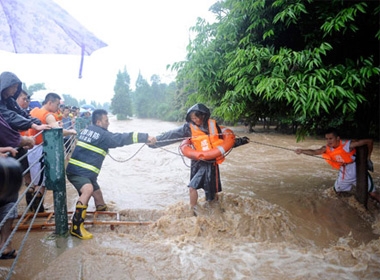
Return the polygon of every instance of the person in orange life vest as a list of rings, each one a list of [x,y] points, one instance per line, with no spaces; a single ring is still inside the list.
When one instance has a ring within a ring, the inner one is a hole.
[[[54,113],[54,115],[55,119],[59,122],[62,121],[63,116],[63,112],[65,105],[61,103],[60,104],[57,112]]]
[[[30,189],[26,196],[27,202],[29,204],[34,195],[37,195],[31,208],[32,211],[36,211],[41,200],[42,195],[45,191],[44,183],[45,179],[44,172],[40,172],[44,165],[43,157],[42,156],[43,150],[43,146],[38,144],[40,144],[43,142],[43,134],[36,135],[39,133],[34,129],[29,129],[29,136],[35,136],[36,145],[33,149],[28,152],[28,160],[31,167],[30,171],[32,180],[34,183],[34,188]],[[45,98],[42,108],[34,107],[30,113],[32,117],[38,118],[42,124],[46,124],[53,128],[57,128],[61,127],[61,126],[55,117],[55,114],[58,110],[60,103],[61,98],[58,94],[54,93],[48,93]],[[63,136],[76,135],[76,131],[73,129],[63,129]],[[43,204],[42,203],[40,209],[39,207],[39,212],[44,212]],[[39,164],[35,164],[35,162],[39,162]],[[40,187],[38,191],[38,186],[42,186]]]
[[[355,148],[360,146],[367,145],[368,149],[368,170],[373,171],[373,165],[371,159],[371,155],[373,148],[373,139],[349,140],[345,141],[341,140],[337,129],[333,128],[329,128],[325,133],[327,144],[318,149],[297,149],[294,151],[298,154],[315,155],[322,155],[325,160],[334,168],[339,170],[338,177],[335,182],[334,189],[337,192],[346,192],[351,190],[354,185],[356,185],[356,171],[355,156],[356,152]],[[372,179],[368,172],[368,187],[369,195],[374,199],[380,202],[380,194],[376,192]]]
[[[186,123],[176,129],[163,133],[162,135],[156,136],[156,141],[158,141],[155,145],[149,147],[154,148],[164,146],[183,140],[183,138],[190,137],[193,145],[195,149],[200,150],[204,149],[203,145],[215,146],[223,140],[221,129],[215,120],[210,119],[210,111],[204,104],[196,104],[187,110]],[[201,161],[191,160],[190,182],[188,184],[190,200],[190,206],[196,216],[196,207],[198,199],[198,189],[202,189],[204,190],[207,201],[217,200],[217,193],[221,192],[222,188],[219,171],[219,165],[223,159],[216,159],[213,161]],[[249,142],[249,138],[236,138],[234,147],[240,146]],[[202,141],[206,139],[201,136],[206,136],[209,141]]]

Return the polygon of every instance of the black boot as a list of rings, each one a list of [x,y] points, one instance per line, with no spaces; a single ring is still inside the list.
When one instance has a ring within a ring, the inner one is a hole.
[[[34,188],[30,187],[32,188],[28,189],[25,195],[26,204],[29,205],[31,202],[33,198],[34,192]],[[30,211],[34,211],[32,209],[32,204],[31,207],[29,209]]]
[[[87,231],[84,227],[84,220],[86,216],[86,212],[87,206],[79,204],[76,205],[76,210],[73,216],[72,222],[72,226],[70,230],[71,235],[72,235],[85,240],[93,238],[93,235]]]
[[[36,193],[34,193],[35,199],[30,209],[34,212],[36,212],[39,205],[42,199],[42,202],[40,208],[38,209],[38,213],[42,213],[45,212],[44,206],[43,203],[44,202],[42,198],[42,193],[40,192]]]

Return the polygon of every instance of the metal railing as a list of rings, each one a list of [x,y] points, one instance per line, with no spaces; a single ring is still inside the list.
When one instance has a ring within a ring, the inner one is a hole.
[[[71,136],[64,141],[62,128],[56,128],[43,131],[43,138],[44,140],[42,144],[43,150],[41,157],[37,158],[35,162],[31,163],[27,169],[23,171],[22,176],[26,175],[34,165],[39,164],[43,159],[44,165],[39,172],[39,174],[45,173],[45,186],[47,190],[53,191],[54,204],[55,234],[59,237],[67,237],[69,228],[68,225],[68,218],[66,196],[65,160],[68,158],[76,143],[76,136]],[[30,215],[30,208],[35,205],[34,212],[18,249],[17,254],[11,266],[5,279],[10,279],[27,240],[30,232],[41,208],[47,191],[42,191],[42,196],[37,206],[35,202],[43,186],[39,186],[34,190],[34,194],[22,213],[20,213],[17,221],[13,226],[11,233],[0,250],[0,256],[11,242],[19,228],[26,215]],[[10,210],[0,222],[0,230],[4,225],[11,215],[12,211],[19,208],[20,203],[29,192],[33,192],[34,185],[38,185],[36,178],[32,178],[30,184],[25,186],[25,190],[19,192],[19,197]],[[19,162],[27,156],[27,153],[18,159]],[[32,150],[28,152],[34,152]]]

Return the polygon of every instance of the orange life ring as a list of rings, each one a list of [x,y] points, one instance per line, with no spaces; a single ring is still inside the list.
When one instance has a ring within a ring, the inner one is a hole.
[[[226,128],[222,128],[223,142],[222,144],[212,149],[205,151],[198,151],[193,148],[190,138],[186,139],[181,143],[180,148],[181,152],[187,157],[193,160],[214,160],[220,157],[224,157],[227,152],[231,150],[234,145],[235,141],[235,136],[232,130]]]

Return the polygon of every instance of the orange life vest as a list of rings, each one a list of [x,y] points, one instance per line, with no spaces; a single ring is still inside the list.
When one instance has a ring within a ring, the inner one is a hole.
[[[29,136],[28,131],[29,130],[24,130],[26,131],[19,131],[20,135],[23,136]]]
[[[42,124],[47,124],[46,119],[47,115],[51,114],[54,115],[54,114],[50,112],[43,108],[41,108],[35,107],[30,113],[31,116],[37,118],[41,121]],[[37,145],[42,143],[43,141],[43,137],[41,132],[31,128],[28,131],[29,136],[34,136],[39,133],[41,133],[39,135],[35,137],[35,144]]]
[[[222,144],[224,139],[220,139],[220,137],[215,120],[210,119],[209,118],[208,123],[209,135],[204,132],[197,126],[193,124],[190,124],[191,132],[192,135],[191,142],[194,147],[195,151],[207,151],[212,149]],[[217,163],[220,164],[224,161],[224,157],[219,157],[215,159]]]
[[[344,142],[340,141],[339,146],[335,148],[332,148],[328,146],[326,146],[326,150],[322,155],[326,162],[330,164],[333,168],[338,169],[342,166],[348,164],[353,163],[354,161],[353,156],[355,155],[356,151],[354,148],[352,151],[348,152],[343,148],[350,143],[348,142],[350,141]]]
[[[62,110],[59,110],[55,113],[53,113],[54,116],[57,121],[61,121],[63,117],[63,115],[61,111]]]

